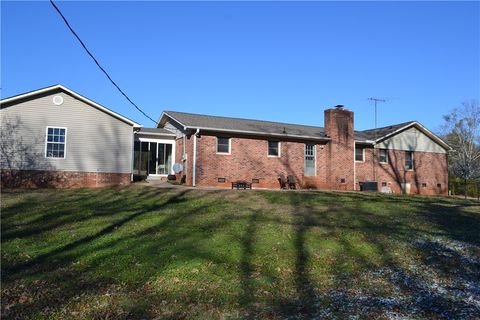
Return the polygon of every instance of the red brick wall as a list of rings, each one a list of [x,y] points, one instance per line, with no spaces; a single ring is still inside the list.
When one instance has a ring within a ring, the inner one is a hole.
[[[405,170],[405,151],[401,150],[388,150],[389,156],[389,164],[379,163],[377,154],[375,161],[375,166],[377,174],[377,181],[381,190],[382,182],[386,182],[394,193],[402,193],[401,183],[411,183],[411,193],[415,193],[432,195],[439,194],[444,195],[448,194],[448,183],[447,154],[424,152],[414,152],[414,166],[415,170],[411,171]],[[365,151],[365,162],[356,162],[357,190],[359,190],[359,182],[363,181],[374,180],[374,171],[372,163],[373,159],[373,148],[367,148]]]
[[[131,181],[131,175],[127,173],[83,172],[57,171],[15,170],[1,169],[1,187],[22,188],[40,188],[44,187],[57,188],[71,188],[90,187],[88,188],[103,187],[117,185],[128,185]]]
[[[268,143],[265,138],[235,137],[230,138],[231,148],[231,154],[216,154],[216,136],[202,134],[197,140],[197,173],[196,184],[200,186],[213,186],[230,187],[232,181],[245,180],[250,182],[254,179],[259,179],[259,184],[254,184],[253,188],[279,188],[278,175],[295,175],[299,186],[307,188],[328,188],[326,177],[326,153],[323,145],[317,144],[316,149],[316,156],[317,176],[304,179],[304,142],[280,141],[280,157],[268,157]],[[218,178],[226,178],[226,183],[218,182]],[[189,160],[194,158],[189,155]]]
[[[354,117],[353,112],[345,109],[336,108],[325,110],[324,114],[325,120],[325,133],[332,139],[327,145],[327,182],[332,189],[343,190],[353,190],[354,186],[353,172],[354,162]]]
[[[325,144],[316,144],[316,177],[304,177],[304,163],[305,141],[280,141],[280,157],[268,157],[268,143],[266,137],[237,136],[231,137],[231,154],[216,154],[216,134],[202,131],[197,140],[196,184],[200,186],[208,186],[231,187],[231,181],[259,179],[259,183],[253,188],[279,188],[278,178],[279,174],[296,176],[299,187],[340,190],[354,190],[355,182],[354,173],[356,169],[356,189],[359,190],[359,181],[374,180],[372,165],[372,148],[366,150],[364,163],[354,163],[354,121],[353,112],[338,108],[325,110],[325,132],[332,140]],[[376,163],[377,179],[381,190],[382,182],[386,182],[395,193],[401,193],[401,182],[411,183],[411,193],[432,194],[448,194],[447,154],[415,152],[415,171],[404,171],[404,151],[390,150],[390,164]],[[193,146],[194,136],[192,135],[186,139],[187,159],[184,164],[187,185],[192,185],[193,163]],[[180,138],[177,142],[176,162],[180,162],[184,142]],[[226,182],[218,182],[218,178],[225,178]]]

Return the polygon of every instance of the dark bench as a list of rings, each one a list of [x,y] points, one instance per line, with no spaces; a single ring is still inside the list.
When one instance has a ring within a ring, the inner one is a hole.
[[[289,189],[296,189],[296,185],[297,183],[296,178],[292,175],[288,175],[287,180],[288,185]]]
[[[244,190],[248,189],[252,189],[251,185],[252,184],[246,181],[240,180],[241,181],[236,181],[232,182],[232,189],[236,189],[235,188],[238,190],[242,189]]]

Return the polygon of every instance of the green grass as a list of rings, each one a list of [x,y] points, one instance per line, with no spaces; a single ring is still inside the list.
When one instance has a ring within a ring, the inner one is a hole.
[[[480,208],[477,203],[450,198],[351,193],[157,189],[132,185],[125,188],[65,190],[3,191],[1,208],[2,274],[2,318],[114,319],[125,318],[279,318],[340,317],[350,314],[372,317],[386,317],[387,305],[369,308],[356,300],[360,293],[372,297],[422,296],[419,283],[439,282],[460,285],[466,280],[478,285],[474,278],[460,278],[464,272],[477,277],[480,242]],[[443,247],[442,255],[436,246],[418,246],[418,241],[438,241],[461,244],[461,253]],[[437,300],[432,305],[453,305],[450,315],[470,307],[461,300]],[[413,316],[429,318],[442,310],[415,304],[420,310]],[[393,273],[408,276],[416,286],[405,286],[394,281]],[[340,294],[341,300],[351,299],[352,307],[345,308],[335,300]],[[400,304],[398,312],[409,313]]]

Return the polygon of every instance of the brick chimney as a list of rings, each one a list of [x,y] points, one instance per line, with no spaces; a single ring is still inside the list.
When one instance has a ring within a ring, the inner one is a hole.
[[[333,108],[324,111],[324,126],[325,132],[331,139],[326,148],[327,154],[327,181],[330,185],[332,189],[341,190],[354,190],[354,113],[348,110],[342,105],[338,105]]]

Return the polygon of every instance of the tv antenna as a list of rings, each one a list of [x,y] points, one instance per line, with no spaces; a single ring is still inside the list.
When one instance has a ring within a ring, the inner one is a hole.
[[[366,99],[374,102],[375,110],[375,118],[374,137],[374,142],[376,145],[377,135],[377,103],[382,102],[386,102],[386,100],[384,99],[370,97],[370,98]],[[376,155],[376,147],[374,144],[373,154],[373,158],[374,158],[372,162],[373,168],[374,177],[374,181],[377,181],[377,177],[376,170],[375,162],[377,158]]]

